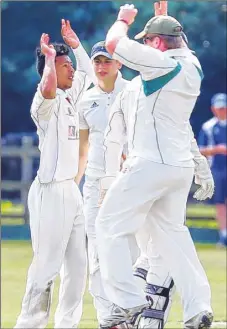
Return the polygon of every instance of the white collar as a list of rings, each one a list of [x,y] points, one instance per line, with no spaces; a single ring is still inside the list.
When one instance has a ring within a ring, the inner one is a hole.
[[[67,92],[66,91],[59,88],[56,89],[56,94],[58,94],[58,95],[67,97]]]
[[[222,126],[226,126],[227,124],[227,119],[225,120],[218,120],[218,121],[221,127]]]

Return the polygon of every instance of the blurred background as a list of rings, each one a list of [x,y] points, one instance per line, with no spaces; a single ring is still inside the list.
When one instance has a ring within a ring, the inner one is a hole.
[[[28,265],[31,257],[29,223],[29,219],[26,207],[27,192],[33,178],[35,177],[39,162],[38,141],[34,125],[30,117],[30,106],[39,80],[35,64],[35,49],[39,44],[40,37],[43,32],[48,33],[53,41],[62,42],[60,31],[60,24],[61,18],[69,19],[73,28],[78,35],[85,49],[90,53],[91,47],[97,42],[104,39],[109,28],[115,20],[119,6],[125,2],[121,1],[15,1],[11,2],[1,1],[1,83],[1,103],[2,115],[1,138],[2,151],[1,164],[1,190],[2,238],[2,242],[3,286],[3,327],[13,327],[16,314],[19,312],[20,301],[24,291],[24,282]],[[189,48],[195,51],[201,63],[205,77],[202,83],[201,94],[196,105],[190,122],[197,138],[203,124],[213,116],[211,109],[211,97],[217,93],[226,93],[226,33],[227,1],[189,1],[169,1],[168,8],[169,15],[176,17],[182,24],[189,41]],[[187,223],[195,243],[202,243],[199,250],[200,256],[209,276],[214,292],[214,301],[218,324],[218,328],[226,328],[226,278],[225,274],[226,266],[224,251],[218,251],[208,244],[215,246],[219,239],[218,225],[215,219],[216,211],[213,203],[196,203],[192,196],[195,187],[194,184],[188,200],[187,217]],[[136,21],[130,29],[128,36],[132,37],[142,29],[147,21],[154,14],[153,7],[154,1],[148,0],[141,1],[126,1],[135,4],[139,11]],[[82,322],[82,328],[94,328],[94,313],[91,303],[91,299],[86,294],[85,303],[85,316]],[[180,306],[179,301],[173,309],[171,320],[173,324],[166,327],[177,329],[180,325],[176,323],[179,318]],[[124,77],[130,80],[138,73],[123,67],[122,72]],[[205,243],[209,249],[204,249]],[[86,312],[91,312],[89,317]],[[224,322],[224,327],[219,324]],[[14,298],[8,298],[11,294]]]
[[[39,79],[36,69],[35,60],[35,50],[39,43],[42,32],[49,33],[51,40],[61,42],[60,25],[61,18],[69,19],[87,52],[89,53],[93,44],[104,39],[108,29],[115,20],[117,11],[122,1],[59,1],[55,2],[47,1],[29,1],[23,2],[19,1],[11,2],[3,1],[1,4],[2,56],[1,68],[2,72],[2,92],[1,96],[2,106],[2,134],[1,138],[2,150],[2,164],[1,168],[3,184],[1,194],[2,199],[7,201],[2,203],[3,216],[9,216],[3,212],[12,208],[12,201],[15,206],[13,215],[20,221],[13,221],[14,224],[23,223],[16,212],[16,207],[20,216],[22,209],[21,205],[26,202],[28,188],[31,181],[35,176],[39,163],[39,153],[36,148],[38,141],[34,125],[30,117],[30,107]],[[201,63],[205,77],[202,84],[202,90],[191,119],[191,123],[196,137],[197,137],[203,123],[212,117],[210,106],[212,96],[217,93],[226,92],[226,25],[227,5],[226,1],[169,1],[168,8],[169,14],[177,18],[182,24],[189,41],[189,47],[195,51]],[[145,24],[153,14],[153,1],[134,1],[139,11],[135,22],[130,29],[129,36],[133,37]],[[122,72],[125,79],[131,79],[138,73],[123,66]],[[198,217],[194,207],[189,217]],[[7,224],[12,217],[7,217],[2,224]],[[213,217],[212,209],[206,217]],[[213,221],[210,225],[215,225]]]

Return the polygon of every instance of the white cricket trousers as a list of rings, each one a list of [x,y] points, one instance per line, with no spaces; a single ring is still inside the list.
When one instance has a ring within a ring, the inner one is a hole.
[[[121,307],[127,309],[147,303],[145,297],[136,284],[131,265],[127,236],[137,232],[148,219],[152,242],[163,259],[166,267],[170,272],[182,300],[184,311],[184,322],[202,311],[206,310],[211,311],[210,301],[211,297],[210,287],[205,273],[199,260],[191,237],[188,228],[184,225],[186,204],[194,173],[194,168],[184,168],[155,163],[138,157],[128,158],[123,166],[124,168],[107,193],[97,219],[96,224],[97,241],[101,274],[105,290],[110,300]],[[151,216],[154,210],[155,216]]]
[[[88,249],[89,271],[89,291],[93,297],[94,302],[94,306],[97,312],[97,319],[100,325],[101,321],[110,315],[113,307],[113,303],[109,301],[108,295],[104,292],[100,271],[99,264],[99,260],[97,248],[97,244],[95,228],[95,224],[99,209],[98,203],[100,194],[100,178],[91,177],[85,176],[85,182],[83,188],[84,207],[85,223],[85,228],[88,240]],[[136,241],[134,236],[129,236],[129,241],[132,260],[130,261],[134,263],[139,255],[139,250],[137,246]]]
[[[55,315],[55,328],[72,328],[78,325],[82,314],[82,300],[85,288],[86,280],[86,251],[84,219],[82,211],[82,197],[78,188],[73,179],[65,181],[46,184],[40,184],[36,178],[31,186],[28,197],[28,204],[30,216],[30,223],[33,253],[34,253],[32,262],[28,271],[26,291],[23,299],[21,312],[17,320],[15,328],[45,328],[48,322],[54,281],[61,269],[61,280],[59,294],[59,301]]]

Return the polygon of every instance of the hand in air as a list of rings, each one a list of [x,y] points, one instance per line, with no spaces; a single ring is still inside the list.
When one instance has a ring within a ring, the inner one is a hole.
[[[158,2],[153,3],[155,4],[154,5],[155,16],[163,15],[167,16],[165,15],[168,15],[167,11],[168,9],[168,5],[167,1],[162,0]]]
[[[44,33],[43,33],[40,40],[40,44],[41,52],[46,56],[51,56],[55,57],[56,56],[56,52],[53,45],[49,44],[50,39],[48,34]]]
[[[71,27],[70,22],[71,21],[67,20],[62,19],[61,24],[62,22],[61,33],[61,34],[65,43],[70,47],[74,49],[75,49],[79,46],[80,42],[80,41],[78,37]]]
[[[130,4],[125,4],[125,5],[120,7],[120,9],[117,20],[121,20],[126,21],[128,25],[131,25],[133,23],[136,16],[138,12],[138,11],[134,6],[133,4],[129,5]]]

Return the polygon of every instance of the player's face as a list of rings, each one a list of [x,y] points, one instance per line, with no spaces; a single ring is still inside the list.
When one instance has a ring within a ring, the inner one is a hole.
[[[212,107],[212,111],[216,117],[220,120],[226,120],[227,118],[227,107],[219,108]]]
[[[61,56],[57,56],[56,59],[55,63],[57,78],[57,87],[63,90],[65,90],[71,88],[75,71],[73,67],[73,64],[71,60],[68,55],[65,55]]]
[[[105,81],[113,79],[115,79],[119,69],[121,68],[122,64],[115,60],[107,58],[107,57],[100,55],[101,56],[97,56],[93,61],[93,65],[95,73],[99,81],[100,80]]]

